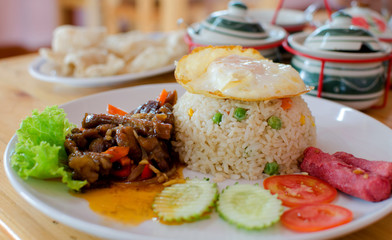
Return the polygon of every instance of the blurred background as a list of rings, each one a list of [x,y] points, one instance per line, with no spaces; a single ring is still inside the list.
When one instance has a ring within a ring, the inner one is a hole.
[[[132,30],[140,30],[145,32],[168,31],[178,29],[177,19],[182,18],[186,24],[203,20],[214,11],[226,9],[229,0],[36,0],[32,1],[18,0],[0,0],[0,58],[18,55],[37,51],[41,47],[49,47],[51,43],[52,33],[57,26],[67,24],[82,26],[106,26],[110,34]],[[283,2],[283,7],[303,10],[311,4],[318,3],[322,4],[324,0],[287,0]],[[250,8],[276,8],[280,0],[244,0],[243,2]],[[349,6],[351,1],[345,0],[329,0],[331,7],[335,9]],[[390,5],[392,0],[368,0],[369,5],[374,8],[380,8],[382,1]]]

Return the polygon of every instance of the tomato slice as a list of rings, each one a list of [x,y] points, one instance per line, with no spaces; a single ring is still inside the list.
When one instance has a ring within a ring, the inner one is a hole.
[[[312,176],[306,175],[292,174],[294,175],[284,175],[272,176],[265,179],[263,183],[265,189],[269,189],[272,194],[278,194],[278,198],[281,200],[283,205],[289,207],[293,207],[300,206],[305,204],[318,203],[328,203],[332,201],[336,198],[337,194],[337,190],[333,187],[327,183],[317,178]]]
[[[300,232],[313,232],[327,229],[332,228],[352,221],[353,215],[351,211],[343,207],[331,204],[310,204],[290,209],[284,212],[281,218],[281,223],[285,226],[292,230]]]

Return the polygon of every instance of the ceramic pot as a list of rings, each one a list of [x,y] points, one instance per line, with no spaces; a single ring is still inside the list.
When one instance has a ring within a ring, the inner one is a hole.
[[[356,63],[329,63],[327,62],[324,67],[323,78],[322,97],[332,100],[359,110],[368,108],[376,104],[384,94],[385,84],[385,66],[381,63],[364,63],[360,64]],[[292,60],[291,64],[300,74],[306,85],[315,87],[316,88],[307,94],[317,96],[318,90],[319,79],[321,68],[321,63],[320,61],[298,56],[294,56]]]
[[[381,42],[368,31],[351,25],[351,17],[346,14],[338,13],[334,15],[331,23],[316,29],[312,34],[304,33],[299,33],[293,34],[288,37],[288,42],[290,46],[299,53],[292,58],[291,64],[300,74],[305,83],[310,86],[314,86],[314,90],[307,94],[318,96],[320,74],[323,73],[323,81],[321,97],[335,101],[360,110],[366,109],[377,103],[384,94],[387,68],[385,61],[381,60],[374,61],[374,59],[387,59],[390,55],[392,50],[389,44]],[[322,73],[322,62],[320,59],[324,60],[325,64]]]
[[[379,41],[370,32],[363,28],[352,25],[352,17],[344,12],[338,12],[333,15],[333,21],[326,25],[319,27],[306,38],[304,45],[312,49],[332,51],[351,52],[376,52],[381,50],[381,46]]]
[[[207,19],[199,23],[196,23],[187,28],[187,36],[186,40],[191,50],[195,47],[200,46],[206,46],[211,45],[215,46],[230,45],[238,45],[258,49],[263,56],[275,60],[279,60],[279,53],[278,48],[286,37],[287,33],[283,28],[266,24],[262,24],[259,22],[254,20],[248,16],[247,6],[239,1],[231,1],[228,5],[228,9],[212,13]]]

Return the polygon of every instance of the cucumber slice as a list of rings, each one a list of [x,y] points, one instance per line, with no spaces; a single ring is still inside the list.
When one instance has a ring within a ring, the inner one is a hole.
[[[207,215],[214,209],[216,201],[218,197],[218,192],[217,185],[208,181],[209,180],[192,179],[180,184],[175,184],[165,188],[154,200],[153,207],[154,212],[158,215],[158,217],[164,221],[169,222],[195,221],[209,216]]]
[[[240,228],[251,230],[261,229],[269,226],[278,221],[284,209],[281,202],[277,197],[277,195],[272,195],[269,191],[264,189],[257,185],[243,184],[235,184],[224,189],[220,195],[217,205],[217,210],[221,218],[230,223],[235,225]]]

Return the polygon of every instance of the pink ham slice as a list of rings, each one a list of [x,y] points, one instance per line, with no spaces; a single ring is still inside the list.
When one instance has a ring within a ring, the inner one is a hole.
[[[327,182],[334,187],[339,190],[350,195],[369,201],[376,202],[389,198],[391,191],[391,184],[387,178],[343,162],[334,156],[323,152],[319,148],[309,147],[304,152],[304,159],[300,166],[301,170],[307,172],[311,175],[319,178]]]
[[[381,176],[386,177],[390,182],[392,185],[392,162],[380,161],[371,161],[364,159],[355,157],[354,155],[344,152],[337,152],[332,155],[345,163],[353,166],[358,167],[368,172],[374,173]]]

